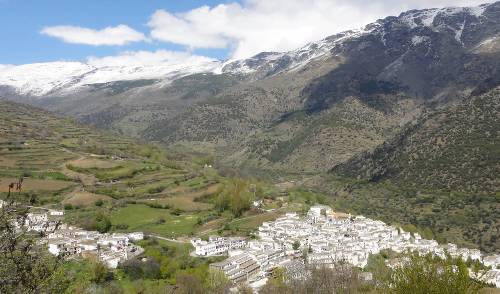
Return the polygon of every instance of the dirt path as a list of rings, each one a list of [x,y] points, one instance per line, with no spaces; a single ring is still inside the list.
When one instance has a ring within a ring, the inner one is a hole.
[[[191,243],[188,241],[179,240],[175,239],[172,239],[160,236],[153,234],[148,234],[147,236],[171,242],[182,244],[186,244]]]

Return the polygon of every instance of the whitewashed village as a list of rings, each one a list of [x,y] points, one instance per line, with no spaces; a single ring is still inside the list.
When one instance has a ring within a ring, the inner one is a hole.
[[[235,237],[210,237],[207,242],[198,238],[190,240],[197,256],[214,256],[224,254],[229,256],[225,261],[211,264],[211,268],[223,271],[231,281],[236,283],[245,282],[256,291],[265,284],[272,270],[277,267],[282,267],[290,278],[300,278],[306,276],[308,267],[321,266],[331,267],[340,262],[346,262],[356,267],[363,268],[367,265],[370,254],[376,254],[386,249],[399,253],[407,251],[415,251],[421,254],[430,253],[444,258],[447,253],[454,257],[460,257],[465,260],[470,259],[479,261],[492,269],[484,273],[481,279],[485,282],[500,287],[500,255],[485,256],[477,249],[458,248],[455,244],[440,245],[434,240],[425,240],[417,233],[412,234],[378,221],[361,216],[354,216],[347,214],[334,212],[329,206],[321,205],[316,205],[311,207],[306,217],[302,218],[297,213],[288,213],[272,222],[264,222],[258,229],[258,240],[246,240]],[[371,273],[364,273],[363,278],[367,280],[371,279]]]
[[[265,285],[274,268],[280,267],[284,269],[288,277],[296,279],[305,278],[308,274],[308,268],[325,266],[333,267],[340,262],[346,262],[356,267],[363,268],[367,265],[370,254],[376,254],[386,249],[399,253],[407,251],[415,251],[421,254],[431,253],[443,258],[448,254],[454,257],[479,261],[491,269],[480,274],[482,281],[500,288],[500,254],[485,256],[477,249],[458,248],[455,244],[440,245],[437,241],[424,239],[417,233],[410,233],[388,225],[381,221],[373,220],[365,217],[335,212],[328,206],[316,205],[311,207],[306,216],[301,218],[297,213],[288,213],[272,222],[263,222],[256,233],[256,239],[249,239],[241,237],[224,237],[212,236],[205,240],[198,238],[190,239],[194,249],[193,255],[198,257],[221,256],[229,256],[226,260],[211,264],[210,268],[222,271],[235,284],[246,283],[256,291]],[[29,213],[24,224],[27,231],[49,232],[43,239],[50,253],[69,259],[79,257],[92,257],[97,258],[110,268],[115,268],[121,263],[142,253],[143,249],[132,242],[144,239],[143,232],[102,234],[96,231],[88,231],[61,223],[62,211],[51,210],[41,213]],[[372,278],[370,272],[364,272],[362,278],[368,280]],[[393,263],[388,266],[398,266]]]
[[[131,242],[141,240],[145,237],[142,232],[122,233],[100,233],[97,231],[88,231],[62,223],[61,219],[65,211],[55,210],[49,210],[42,212],[31,212],[27,214],[24,224],[15,224],[19,228],[23,227],[27,231],[45,233],[41,241],[47,246],[49,252],[54,255],[69,259],[81,257],[86,258],[96,258],[110,268],[116,268],[119,263],[140,255],[144,250]]]

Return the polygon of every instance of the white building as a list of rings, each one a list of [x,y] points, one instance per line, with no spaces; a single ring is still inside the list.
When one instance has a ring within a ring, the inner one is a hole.
[[[54,255],[59,256],[63,256],[68,257],[76,255],[81,254],[82,251],[75,240],[61,239],[52,239],[48,242],[49,252]]]
[[[333,211],[330,206],[324,205],[315,205],[311,207],[308,213],[308,216],[313,217],[319,217],[322,215],[324,215],[332,213]]]
[[[136,241],[143,240],[144,238],[144,233],[142,232],[131,232],[133,233],[128,233],[128,236],[131,240]]]
[[[51,216],[62,216],[64,215],[64,211],[60,210],[50,210],[49,213]]]
[[[493,255],[484,257],[483,260],[483,264],[492,268],[493,269],[500,269],[500,254],[496,254],[498,255]]]
[[[229,250],[233,250],[240,249],[246,247],[247,243],[245,238],[234,237],[230,238],[220,237],[214,236],[210,236],[208,241],[201,240],[200,238],[192,239],[191,243],[195,248],[195,254],[199,256],[210,256],[226,254]]]

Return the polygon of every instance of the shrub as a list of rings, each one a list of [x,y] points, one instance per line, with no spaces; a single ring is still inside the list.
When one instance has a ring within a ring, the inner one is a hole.
[[[124,230],[128,229],[129,226],[126,224],[119,224],[115,225],[115,228],[118,230]]]
[[[413,253],[408,256],[401,266],[395,268],[390,274],[388,278],[383,285],[383,289],[384,293],[446,293],[478,293],[482,286],[470,278],[468,269],[465,263],[460,259],[453,259],[449,257],[443,260],[430,254],[423,256]]]
[[[134,258],[126,261],[121,264],[120,266],[123,270],[130,278],[130,279],[135,280],[141,279],[144,275],[143,269],[142,266],[142,262],[137,259]]]
[[[181,209],[177,208],[173,210],[172,213],[173,215],[180,216],[178,215],[182,214],[183,211]]]
[[[90,219],[89,218],[85,224],[84,222],[84,228],[90,230],[95,230],[101,232],[99,233],[104,233],[109,231],[111,227],[111,222],[107,216],[102,213],[98,213],[94,218]]]

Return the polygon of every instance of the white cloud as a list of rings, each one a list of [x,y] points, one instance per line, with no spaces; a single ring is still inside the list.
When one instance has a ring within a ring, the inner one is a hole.
[[[203,6],[183,13],[173,14],[164,10],[158,10],[152,15],[148,24],[151,29],[151,37],[161,41],[185,45],[190,48],[231,48],[233,58],[244,58],[263,51],[284,51],[296,48],[308,42],[318,40],[332,34],[349,29],[358,28],[377,19],[390,15],[397,15],[403,11],[410,9],[450,6],[467,6],[478,5],[485,2],[484,0],[375,0],[247,0],[242,4],[237,3],[221,4],[214,7]]]
[[[217,60],[210,58],[191,54],[186,52],[162,50],[158,50],[153,52],[149,51],[128,51],[120,53],[119,55],[102,57],[89,57],[87,60],[87,64],[99,68],[103,67],[126,66],[132,67],[133,66],[146,66],[169,65],[198,64],[213,62]]]
[[[196,28],[187,20],[177,17],[166,11],[162,10],[158,10],[153,15],[148,24],[152,29],[151,34],[152,37],[159,40],[163,40],[192,47],[215,48],[223,48],[227,46],[227,40],[223,37],[206,30],[202,27]]]
[[[96,46],[107,45],[125,45],[129,43],[148,40],[144,35],[144,34],[133,29],[126,25],[120,25],[113,27],[107,27],[101,30],[97,30],[75,26],[58,26],[46,27],[42,29],[41,33],[53,37],[63,40],[64,42],[76,44],[83,44]]]

